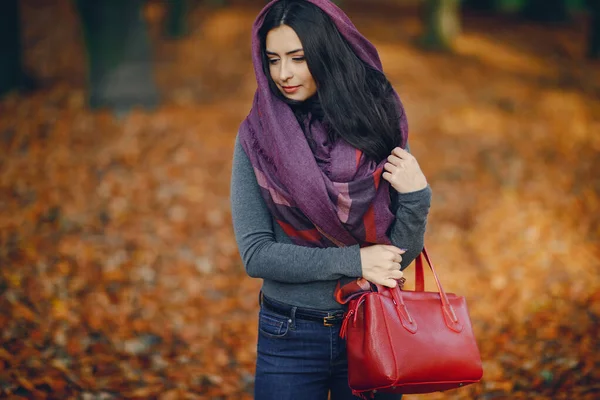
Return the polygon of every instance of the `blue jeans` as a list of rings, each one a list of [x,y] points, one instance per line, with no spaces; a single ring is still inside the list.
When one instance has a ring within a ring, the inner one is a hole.
[[[332,400],[357,400],[348,385],[348,369],[345,345],[345,340],[339,337],[341,321],[327,323],[300,318],[295,314],[302,314],[304,309],[288,306],[291,312],[278,312],[261,304],[259,315],[259,326],[254,399],[259,400],[327,400],[329,392]],[[399,400],[401,395],[380,393],[375,397],[379,400]],[[268,299],[269,303],[285,305]]]

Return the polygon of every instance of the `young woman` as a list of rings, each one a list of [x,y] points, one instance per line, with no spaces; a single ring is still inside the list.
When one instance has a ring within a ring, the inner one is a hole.
[[[405,268],[422,250],[431,192],[416,160],[407,150],[407,121],[400,99],[384,75],[376,49],[356,29],[346,15],[329,0],[276,0],[268,4],[257,17],[252,30],[252,56],[258,86],[251,111],[241,125],[235,146],[231,186],[231,205],[235,235],[247,273],[252,277],[264,279],[260,297],[258,352],[256,368],[255,398],[259,400],[305,399],[309,400],[342,400],[354,398],[348,385],[345,343],[338,337],[344,309],[334,298],[335,287],[360,277],[393,288]],[[396,400],[398,395],[378,396]]]

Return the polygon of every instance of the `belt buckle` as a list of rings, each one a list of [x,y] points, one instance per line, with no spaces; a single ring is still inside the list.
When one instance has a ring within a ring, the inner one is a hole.
[[[337,317],[335,316],[330,316],[332,315],[323,318],[323,325],[327,327],[331,327],[335,325],[334,324],[332,321],[333,320]]]

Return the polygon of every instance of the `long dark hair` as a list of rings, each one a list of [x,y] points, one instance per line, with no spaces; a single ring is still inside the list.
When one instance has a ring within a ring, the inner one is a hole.
[[[342,138],[374,160],[381,161],[389,155],[392,149],[401,144],[400,119],[400,108],[393,95],[392,86],[383,73],[373,68],[361,60],[355,53],[326,13],[310,2],[303,0],[281,0],[270,8],[259,31],[259,37],[262,49],[263,69],[269,81],[271,91],[291,106],[303,129],[305,129],[304,118],[309,115],[313,118],[321,119],[329,129],[330,139]],[[287,25],[295,31],[302,43],[307,65],[317,85],[317,95],[303,103],[285,98],[280,92],[270,76],[268,60],[266,53],[266,36],[270,30],[281,25]]]

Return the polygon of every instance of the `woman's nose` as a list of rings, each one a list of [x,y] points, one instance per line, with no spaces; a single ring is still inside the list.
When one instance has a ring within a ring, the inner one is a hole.
[[[293,77],[293,73],[288,63],[282,63],[281,66],[280,73],[280,77],[281,81],[286,81]]]

